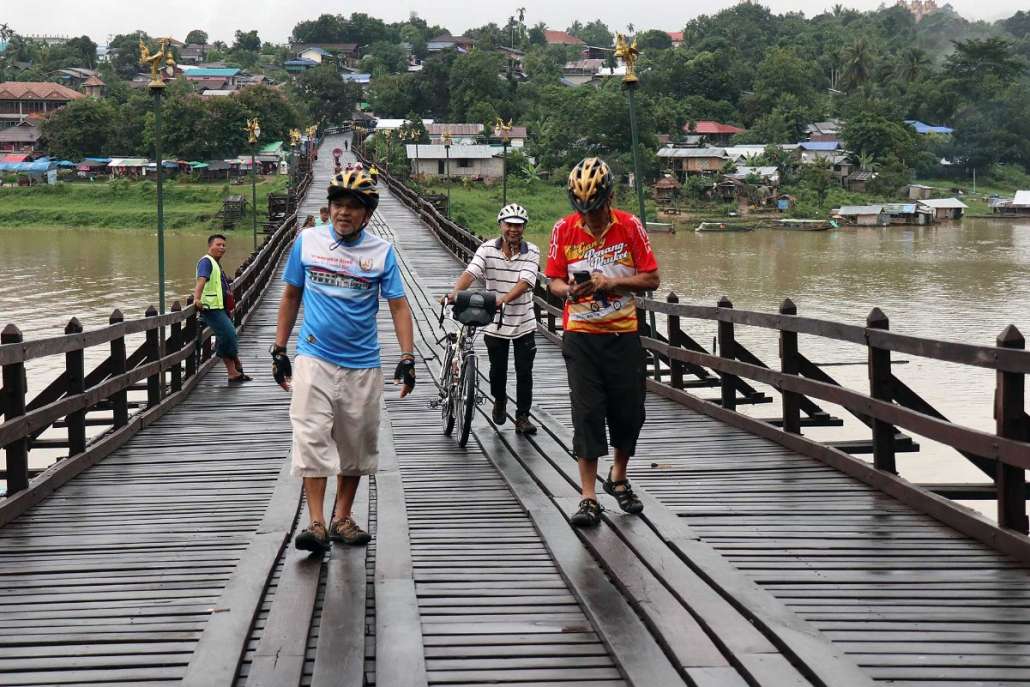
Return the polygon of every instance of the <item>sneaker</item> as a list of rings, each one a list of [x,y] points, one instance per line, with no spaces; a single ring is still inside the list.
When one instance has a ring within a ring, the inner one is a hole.
[[[300,550],[310,551],[317,553],[322,553],[329,549],[329,538],[324,524],[318,521],[313,521],[310,525],[301,532],[295,539],[295,547]]]
[[[506,399],[502,399],[498,400],[495,400],[492,412],[492,419],[495,424],[502,425],[506,422]]]
[[[529,420],[528,416],[516,416],[515,425],[515,431],[518,434],[533,435],[537,433],[537,427]]]
[[[572,515],[570,519],[572,525],[576,527],[593,527],[599,525],[601,518],[601,508],[597,501],[593,499],[583,499],[580,503],[577,512]]]
[[[615,497],[620,507],[624,512],[632,514],[637,514],[643,511],[643,504],[633,491],[628,479],[626,480],[613,481],[611,478],[612,469],[610,468],[607,479],[603,483],[603,488],[605,492]]]
[[[350,545],[362,545],[366,544],[371,540],[371,536],[354,522],[352,518],[348,517],[340,521],[333,521],[330,526],[330,537],[333,541],[337,541]]]

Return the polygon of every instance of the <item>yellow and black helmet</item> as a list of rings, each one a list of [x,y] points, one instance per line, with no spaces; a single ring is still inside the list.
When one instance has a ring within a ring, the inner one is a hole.
[[[594,211],[609,199],[614,189],[614,179],[609,167],[604,161],[596,157],[582,159],[570,172],[568,183],[568,194],[571,204],[578,211],[584,213]]]
[[[376,184],[372,177],[362,169],[346,169],[331,177],[327,195],[330,202],[348,195],[353,195],[364,205],[370,215],[378,207],[379,196]]]

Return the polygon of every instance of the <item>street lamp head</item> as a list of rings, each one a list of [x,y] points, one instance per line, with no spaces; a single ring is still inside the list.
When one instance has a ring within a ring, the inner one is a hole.
[[[623,84],[627,86],[635,85],[639,80],[635,71],[635,64],[639,54],[636,38],[630,44],[624,35],[619,33],[616,41],[615,56],[623,61],[626,68],[626,72],[623,78]]]
[[[449,131],[445,131],[442,136],[442,140],[445,147],[449,149],[452,143],[452,137]]]
[[[295,146],[299,144],[301,140],[302,135],[299,129],[290,129],[289,133],[291,145]]]

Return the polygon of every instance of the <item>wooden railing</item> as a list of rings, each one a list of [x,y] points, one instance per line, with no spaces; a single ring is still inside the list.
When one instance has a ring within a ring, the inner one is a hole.
[[[862,326],[798,316],[795,304],[786,299],[777,313],[737,310],[725,296],[714,306],[682,304],[674,293],[663,300],[636,298],[643,346],[651,354],[647,384],[650,391],[822,460],[983,541],[1030,560],[1030,540],[1019,535],[1028,533],[1026,470],[1030,469],[1030,418],[1025,411],[1024,381],[1030,369],[1030,356],[1021,333],[1011,324],[998,335],[995,346],[980,346],[891,333],[887,316],[875,307]],[[893,373],[891,353],[993,370],[996,376],[994,403],[995,433],[989,433],[952,422]],[[955,449],[992,481],[982,484],[913,485],[897,477],[896,453],[920,448],[902,429]],[[869,393],[844,387],[799,349],[799,334],[865,347]],[[392,193],[417,214],[452,255],[466,264],[483,239],[448,219],[399,180],[381,172]],[[839,426],[844,423],[816,404],[816,400],[841,407],[869,428],[869,439],[819,443],[801,435],[804,427]],[[534,299],[540,333],[560,342],[562,306],[549,292],[541,274]],[[751,327],[775,333],[779,349],[779,370],[770,368],[740,342],[736,327]],[[773,401],[748,382],[768,387],[780,396],[782,417],[762,420],[736,412],[738,405]],[[942,495],[960,500],[996,499],[998,526],[946,500]],[[683,328],[687,321],[716,323],[717,337],[711,353]],[[704,399],[691,392],[708,387],[719,390],[716,398]],[[851,455],[871,452],[872,465]],[[648,322],[663,322],[663,331]]]
[[[120,309],[113,312],[106,327],[86,332],[74,316],[67,324],[64,335],[26,342],[15,324],[8,324],[0,335],[0,366],[2,370],[0,441],[6,461],[0,476],[7,481],[6,499],[0,501],[0,527],[59,486],[117,448],[140,429],[154,421],[191,391],[199,376],[215,361],[210,355],[212,330],[201,326],[191,295],[184,306],[176,300],[167,314],[159,315],[152,305],[141,319],[126,321]],[[281,256],[294,238],[297,220],[296,211],[268,230],[261,246],[244,261],[235,274],[231,287],[236,303],[234,318],[237,329],[249,319]],[[63,354],[65,370],[30,400],[26,372],[27,362]],[[33,449],[56,449],[68,452],[46,468],[30,469],[28,457]],[[101,347],[108,353],[101,363],[87,373],[85,366],[85,350]],[[143,333],[145,340],[131,353],[127,352],[126,337]],[[302,178],[296,193],[302,196],[311,182],[310,174]],[[146,392],[145,400],[129,401],[129,392]],[[87,438],[89,427],[104,428],[95,437]],[[58,438],[41,438],[49,430],[58,430]]]

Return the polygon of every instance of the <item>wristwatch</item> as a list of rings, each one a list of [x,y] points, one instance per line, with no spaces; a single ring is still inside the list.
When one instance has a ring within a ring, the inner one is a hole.
[[[269,354],[273,356],[280,353],[284,353],[287,351],[286,347],[277,345],[273,343],[269,348]]]

